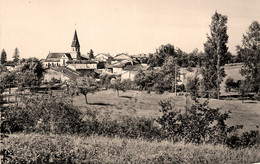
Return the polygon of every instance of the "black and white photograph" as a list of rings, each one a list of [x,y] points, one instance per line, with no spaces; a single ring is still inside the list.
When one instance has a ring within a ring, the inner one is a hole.
[[[125,164],[184,164],[196,163],[219,164],[251,164],[260,162],[260,0],[105,0],[0,0],[0,146],[0,163],[67,164]]]

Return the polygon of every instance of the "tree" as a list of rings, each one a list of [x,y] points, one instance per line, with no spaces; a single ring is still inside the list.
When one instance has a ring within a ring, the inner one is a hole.
[[[140,70],[135,77],[134,82],[139,88],[141,90],[147,90],[151,88],[154,84],[155,83],[154,72],[153,70],[148,71],[144,72],[145,71]]]
[[[226,55],[225,65],[226,64],[228,64],[232,62],[232,57],[233,57],[232,53],[228,51]]]
[[[15,85],[15,82],[16,72],[12,71],[12,72],[7,71],[5,72],[0,73],[0,82],[3,88],[9,88],[9,92],[8,101],[10,101],[11,90],[11,86]]]
[[[191,98],[194,99],[196,99],[199,95],[200,80],[198,76],[198,72],[196,72],[194,76],[189,76],[187,77],[187,81],[185,85],[186,91],[190,93],[191,94]]]
[[[18,48],[15,48],[14,55],[13,56],[13,60],[14,62],[18,62],[20,57],[19,55],[19,51]]]
[[[38,59],[34,58],[28,58],[30,59],[20,61],[20,64],[18,68],[17,79],[19,88],[28,87],[32,90],[30,91],[36,91],[36,90],[40,85],[43,77],[44,69],[41,63]]]
[[[94,53],[92,49],[90,49],[89,55],[89,59],[94,59]]]
[[[161,67],[168,56],[171,56],[176,57],[176,55],[175,50],[173,45],[169,44],[165,45],[160,46],[158,49],[157,49],[155,54],[149,54],[148,64],[153,67]]]
[[[178,74],[177,59],[172,56],[168,56],[162,66],[162,71],[161,71],[163,74],[163,78],[164,90],[173,90],[175,88],[176,90],[177,80],[176,81]]]
[[[242,45],[241,46],[237,46],[237,52],[239,56],[241,56],[243,62],[243,66],[240,71],[241,75],[245,76],[246,81],[252,85],[253,87],[253,91],[259,94],[260,96],[260,25],[257,21],[253,21],[253,23],[249,26],[248,30],[245,35],[243,35],[242,41]]]
[[[120,90],[124,92],[125,92],[125,87],[123,83],[122,84],[121,79],[117,79],[113,78],[112,80],[111,78],[111,88],[113,88],[116,92],[117,90],[117,95],[119,98],[119,92]]]
[[[3,49],[1,53],[1,64],[3,64],[7,62],[7,55],[5,50]]]
[[[111,74],[110,74],[104,73],[106,74],[101,74],[100,77],[100,82],[103,87],[105,87],[105,89],[108,89],[110,87],[111,83],[110,83],[112,78],[115,78],[115,75]]]
[[[98,89],[97,83],[96,83],[95,79],[94,79],[91,77],[84,76],[82,77],[78,77],[76,80],[76,85],[80,93],[84,95],[86,104],[88,104],[87,95],[89,93],[93,93],[97,91]]]
[[[206,96],[209,97],[209,93],[213,93],[213,96],[219,98],[220,92],[220,84],[223,79],[225,76],[225,72],[223,66],[225,65],[225,61],[227,57],[227,52],[228,48],[226,44],[227,44],[228,40],[227,29],[226,23],[227,25],[227,16],[219,14],[220,13],[215,12],[215,13],[212,17],[212,21],[210,27],[210,35],[211,36],[207,35],[207,41],[204,45],[204,50],[206,55],[204,65],[201,72],[204,77],[203,86],[204,84],[204,90],[207,91]]]

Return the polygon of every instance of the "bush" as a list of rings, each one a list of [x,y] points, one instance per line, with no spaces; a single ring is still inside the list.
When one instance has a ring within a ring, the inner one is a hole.
[[[199,98],[199,90],[200,84],[200,80],[197,74],[194,75],[196,76],[189,77],[191,76],[187,77],[187,81],[185,85],[185,87],[186,91],[190,93],[193,99],[197,98],[198,96]]]
[[[229,146],[233,148],[242,147],[248,147],[256,145],[259,140],[259,131],[244,132],[241,136],[235,135],[233,133],[242,128],[242,125],[231,126],[227,126],[225,122],[229,117],[230,112],[221,114],[219,108],[215,109],[208,107],[208,101],[201,104],[197,101],[189,107],[186,106],[186,111],[185,113],[178,110],[174,109],[174,104],[170,101],[161,101],[160,104],[162,108],[162,115],[157,121],[162,127],[163,135],[172,140],[177,141],[183,140],[186,142],[190,142],[198,144],[205,143],[224,144]]]
[[[230,89],[238,90],[241,83],[241,80],[237,80],[236,83],[233,78],[230,77],[229,76],[225,82],[225,84],[226,92],[230,92],[232,90]]]
[[[161,137],[160,129],[158,127],[154,126],[154,119],[150,119],[142,117],[138,117],[124,116],[115,120],[110,117],[110,116],[101,117],[95,112],[90,111],[92,110],[88,110],[86,115],[87,115],[88,120],[87,118],[84,122],[84,126],[81,126],[80,133],[85,136],[89,136],[94,134],[111,137],[133,138],[138,138],[140,137],[146,139],[160,139]]]
[[[6,117],[6,124],[3,126],[1,126],[1,130],[5,131],[14,132],[24,131],[27,132],[50,132],[50,131],[58,133],[77,133],[79,126],[81,122],[81,113],[78,108],[71,105],[69,98],[64,95],[62,96],[40,95],[36,95],[32,97],[22,97],[21,102],[17,105],[9,106],[7,110],[3,111]]]

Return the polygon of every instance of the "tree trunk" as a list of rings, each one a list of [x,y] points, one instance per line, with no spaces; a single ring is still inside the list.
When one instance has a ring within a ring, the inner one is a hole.
[[[119,90],[117,90],[117,95],[119,98]]]
[[[8,103],[10,103],[11,90],[11,84],[9,82],[9,90]]]
[[[220,49],[219,41],[220,42],[218,37],[217,46],[217,99],[221,98],[220,97],[220,58],[221,58],[219,49]]]
[[[85,97],[85,101],[87,105],[88,103],[87,98],[87,94],[84,94]]]
[[[74,102],[73,97],[75,96],[71,95],[71,102],[73,106],[73,100]]]

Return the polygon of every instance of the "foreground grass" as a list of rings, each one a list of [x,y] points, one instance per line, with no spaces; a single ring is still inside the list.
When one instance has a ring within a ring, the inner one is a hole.
[[[139,139],[130,139],[110,138],[97,136],[85,137],[72,136],[52,135],[52,136],[36,134],[14,134],[9,136],[9,138],[5,140],[5,147],[11,149],[14,153],[11,163],[17,162],[22,163],[47,163],[51,162],[58,163],[249,163],[260,162],[260,150],[255,148],[238,150],[233,150],[223,146],[203,145],[198,145],[178,143],[174,143],[167,141],[158,142],[156,141],[150,142]]]

